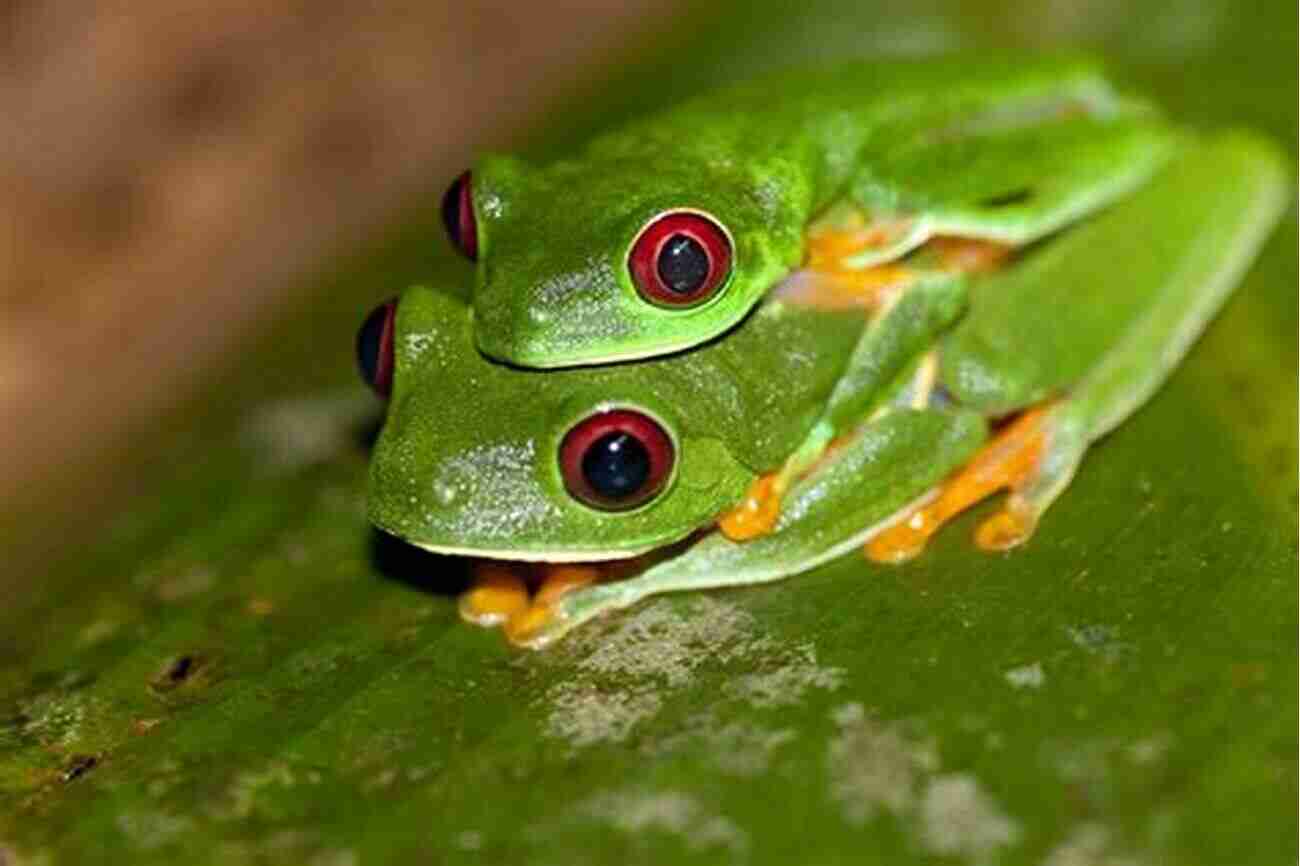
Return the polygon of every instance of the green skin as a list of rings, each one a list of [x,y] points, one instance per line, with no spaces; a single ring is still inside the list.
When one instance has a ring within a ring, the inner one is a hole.
[[[1030,479],[1012,491],[1007,504],[1033,523],[1067,485],[1088,446],[1121,422],[1156,391],[1224,301],[1276,221],[1288,194],[1287,170],[1273,146],[1246,133],[1184,140],[1176,156],[1143,187],[1096,218],[1055,236],[1000,272],[979,277],[924,280],[875,317],[798,307],[774,296],[727,336],[692,351],[626,364],[541,372],[493,363],[475,350],[476,321],[463,299],[425,287],[407,289],[398,306],[395,378],[389,413],[372,462],[370,516],[380,528],[433,551],[506,559],[558,561],[626,558],[655,550],[654,563],[632,578],[579,589],[560,598],[547,622],[525,640],[541,647],[587,619],[660,592],[766,582],[802,572],[861,545],[970,458],[988,437],[988,419],[1049,399],[1046,449]],[[675,441],[677,460],[671,482],[655,500],[631,512],[601,512],[572,498],[563,484],[557,454],[561,438],[576,421],[610,406],[635,406],[658,417]],[[785,497],[775,533],[739,544],[706,529],[764,472],[810,466],[818,456],[826,458],[801,474]],[[918,410],[913,372],[931,351],[939,356],[939,385]],[[837,436],[843,444],[827,457],[824,446]]]
[[[472,197],[477,229],[479,263],[473,296],[475,341],[484,353],[516,365],[542,368],[601,363],[662,355],[712,340],[736,325],[778,282],[804,261],[807,229],[850,209],[872,220],[905,221],[911,228],[895,242],[846,263],[858,267],[898,258],[936,233],[1022,245],[1040,239],[1131,193],[1164,164],[1176,147],[1177,133],[1146,105],[1120,96],[1090,62],[1071,60],[960,60],[864,63],[825,70],[782,74],[714,92],[595,138],[575,157],[536,167],[507,156],[484,156],[473,169]],[[628,270],[629,250],[642,228],[658,215],[677,208],[707,212],[725,227],[735,244],[730,278],[714,296],[695,307],[673,309],[649,302],[638,293]]]

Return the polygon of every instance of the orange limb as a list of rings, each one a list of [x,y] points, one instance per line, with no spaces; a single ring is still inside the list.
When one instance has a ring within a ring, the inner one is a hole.
[[[1015,250],[1013,246],[993,241],[947,236],[934,236],[927,243],[927,248],[934,251],[943,267],[947,270],[972,274],[992,272],[1002,267]]]
[[[1046,407],[1039,407],[1025,412],[1004,428],[963,467],[945,481],[933,500],[904,514],[900,519],[870,540],[865,547],[866,556],[876,562],[901,562],[912,558],[923,550],[929,538],[955,516],[1000,490],[1019,487],[1035,473],[1046,447]],[[1013,508],[1008,508],[987,521],[976,534],[976,543],[984,550],[1002,550],[1021,542],[1033,528],[1033,517]]]
[[[847,227],[824,229],[808,236],[806,243],[808,272],[823,278],[802,282],[791,294],[790,300],[820,309],[831,310],[862,308],[875,309],[882,305],[891,294],[904,288],[913,276],[911,271],[892,262],[868,268],[845,268],[841,263],[848,257],[892,243],[908,230],[908,223],[900,221],[867,223],[860,218],[851,222]]]
[[[501,625],[529,608],[529,596],[524,574],[519,566],[499,562],[483,561],[474,564],[474,585],[460,596],[458,606],[461,617],[468,622],[487,627]]]
[[[781,297],[788,302],[827,311],[863,308],[870,310],[879,309],[916,279],[917,271],[896,261],[865,268],[849,268],[841,265],[845,258],[895,241],[907,228],[906,222],[865,224],[847,229],[822,230],[808,237],[806,270],[787,282],[781,289]],[[992,241],[951,236],[933,236],[920,248],[944,270],[957,273],[977,274],[995,271],[1004,266],[1015,250],[1012,246]]]
[[[597,582],[600,578],[602,571],[598,566],[587,564],[548,564],[541,567],[541,581],[533,597],[533,603],[545,605],[550,604],[569,591]]]
[[[725,537],[734,542],[746,541],[773,533],[779,520],[783,498],[793,482],[816,470],[853,439],[851,435],[838,437],[829,441],[813,455],[806,455],[797,463],[787,462],[780,470],[757,477],[751,484],[744,497],[736,506],[719,516],[717,526]]]
[[[780,473],[771,473],[757,478],[751,485],[741,502],[718,519],[719,530],[730,540],[738,542],[752,539],[772,532],[779,517],[784,485],[779,484]]]
[[[914,277],[913,271],[898,265],[886,264],[864,269],[804,270],[796,273],[779,287],[777,297],[787,303],[823,311],[838,311],[858,309],[875,310],[885,305],[887,301],[905,289]]]
[[[805,241],[808,255],[807,266],[817,269],[835,269],[844,258],[858,254],[870,249],[885,246],[899,238],[908,229],[908,223],[902,221],[866,223],[862,221],[856,221],[851,227],[823,229],[809,235]]]
[[[540,581],[530,605],[505,620],[503,630],[508,640],[517,645],[524,645],[552,618],[554,605],[564,594],[596,582],[610,569],[602,566],[589,564],[544,564],[539,567]]]
[[[548,624],[553,615],[553,607],[549,605],[534,604],[507,620],[503,627],[503,631],[509,641],[516,646],[527,646],[532,638]]]
[[[537,564],[482,560],[474,564],[474,585],[459,598],[459,611],[463,619],[475,624],[488,627],[501,626],[512,643],[521,643],[549,620],[554,603],[566,593],[593,583],[620,570],[622,563],[609,565],[575,564]],[[536,585],[530,596],[529,583]]]

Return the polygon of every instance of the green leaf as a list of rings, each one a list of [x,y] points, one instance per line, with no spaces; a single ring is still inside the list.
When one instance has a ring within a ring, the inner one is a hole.
[[[459,623],[450,591],[463,577],[456,563],[385,542],[364,524],[365,439],[377,411],[347,370],[350,333],[372,294],[430,275],[426,250],[439,242],[433,225],[416,226],[390,250],[319,292],[317,305],[249,366],[248,382],[273,365],[281,382],[311,382],[314,392],[278,395],[244,383],[227,392],[266,398],[229,432],[199,423],[157,457],[163,482],[71,563],[28,578],[30,589],[0,614],[0,861],[26,863],[379,863],[383,862],[676,863],[1290,863],[1296,859],[1296,226],[1294,209],[1233,301],[1159,397],[1090,454],[1077,480],[1024,550],[988,557],[969,543],[978,513],[947,529],[924,557],[902,568],[876,567],[855,556],[774,586],[660,599],[595,624],[543,654],[511,651],[498,634]],[[805,6],[797,17],[740,4],[709,13],[732,28],[725,46],[703,20],[659,70],[641,68],[606,98],[609,116],[787,59],[908,47],[1031,46],[1086,39],[1117,55],[1130,78],[1200,124],[1254,124],[1295,147],[1294,9],[1240,11],[1226,2],[1151,3],[1139,24],[1127,3],[1098,3],[1074,24],[1038,23],[1030,3],[941,4],[923,18],[907,4]],[[468,271],[442,261],[434,266],[463,281]],[[342,347],[322,364],[322,344]]]

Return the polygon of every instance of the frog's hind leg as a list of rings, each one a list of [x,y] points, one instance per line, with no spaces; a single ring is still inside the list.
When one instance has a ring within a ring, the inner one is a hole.
[[[898,515],[892,525],[872,538],[865,548],[868,557],[877,562],[903,562],[919,554],[930,537],[955,516],[1006,487],[1016,491],[1029,488],[1040,467],[1056,461],[1046,460],[1050,410],[1039,407],[1024,413],[1007,425],[968,463],[943,483],[935,494],[925,503]],[[986,525],[997,524],[1001,533],[981,533],[981,545],[996,549],[1013,545],[1019,539],[1013,539],[1017,529],[1027,533],[1035,522],[1018,510]]]
[[[867,555],[878,561],[903,561],[921,550],[927,538],[951,517],[1002,488],[1012,490],[1002,510],[984,522],[976,532],[976,543],[985,550],[1004,550],[1028,540],[1043,513],[1070,483],[1088,447],[1124,421],[1160,387],[1231,291],[1272,226],[1284,202],[1284,173],[1270,149],[1245,136],[1227,135],[1194,150],[1178,162],[1162,184],[1158,201],[1171,194],[1182,208],[1180,231],[1160,256],[1141,263],[1131,262],[1129,274],[1143,278],[1129,289],[1150,294],[1151,301],[1060,401],[1025,412],[1001,432],[975,459],[946,482],[934,500],[901,516],[898,522],[869,542]]]

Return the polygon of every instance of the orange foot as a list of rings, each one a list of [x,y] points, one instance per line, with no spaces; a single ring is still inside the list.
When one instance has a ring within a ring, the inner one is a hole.
[[[610,569],[592,565],[568,564],[545,564],[539,567],[540,580],[530,605],[524,610],[510,617],[504,624],[503,630],[510,643],[520,646],[527,646],[538,632],[549,623],[553,615],[555,603],[565,594],[598,581]]]
[[[513,643],[521,643],[549,620],[554,603],[565,593],[595,582],[601,578],[602,570],[596,566],[572,564],[542,564],[531,567],[524,563],[482,561],[474,565],[474,585],[459,598],[459,610],[463,619],[478,625],[491,627],[500,625]],[[536,582],[536,587],[530,598],[528,586],[530,577]]]
[[[718,520],[719,530],[731,541],[746,541],[772,532],[779,517],[781,500],[784,492],[779,473],[769,473],[758,478],[752,483],[745,496],[737,506],[722,515]]]
[[[483,561],[474,563],[473,586],[460,596],[458,604],[460,616],[468,622],[485,627],[494,627],[503,624],[529,607],[529,595],[522,565]]]
[[[834,269],[846,258],[896,243],[911,230],[911,223],[905,220],[868,222],[860,216],[841,227],[820,229],[806,237],[805,245],[808,255],[808,266],[817,269]]]
[[[878,222],[869,224],[859,216],[838,228],[821,229],[806,237],[806,268],[785,282],[780,293],[783,300],[821,310],[877,309],[908,286],[915,276],[911,271],[893,262],[867,268],[847,268],[842,265],[846,258],[895,243],[911,226],[905,222]]]
[[[943,483],[937,496],[928,503],[907,512],[867,543],[864,553],[873,561],[894,563],[906,561],[921,553],[929,538],[953,517],[1000,490],[1021,487],[1036,471],[1046,447],[1046,407],[1039,407],[1025,412],[1002,430],[968,463]],[[976,533],[976,543],[983,550],[1003,550],[1027,540],[1034,527],[1033,515],[1013,503],[984,522]]]

